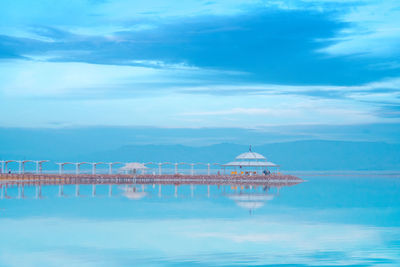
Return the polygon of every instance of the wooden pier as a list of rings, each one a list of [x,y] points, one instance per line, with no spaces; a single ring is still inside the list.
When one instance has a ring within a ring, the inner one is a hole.
[[[72,184],[173,184],[177,185],[192,184],[197,184],[220,185],[226,184],[239,185],[261,185],[272,184],[275,186],[282,186],[295,185],[304,181],[296,176],[277,174],[248,176],[238,175],[183,175],[179,174],[171,175],[149,175],[145,174],[137,175],[115,174],[100,174],[96,175],[88,174],[26,174],[0,174],[0,184],[33,184],[51,185]]]

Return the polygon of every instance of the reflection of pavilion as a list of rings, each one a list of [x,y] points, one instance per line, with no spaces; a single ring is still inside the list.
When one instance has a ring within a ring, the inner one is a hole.
[[[263,207],[266,202],[273,199],[274,195],[270,194],[250,193],[245,193],[239,192],[241,193],[238,193],[227,195],[230,199],[234,200],[237,205],[242,208],[248,209],[250,212],[256,209]]]
[[[123,189],[124,191],[123,195],[127,198],[129,199],[136,200],[144,198],[147,194],[148,193],[144,192],[144,187],[142,187],[142,191],[138,191],[136,187],[127,187],[127,186]]]

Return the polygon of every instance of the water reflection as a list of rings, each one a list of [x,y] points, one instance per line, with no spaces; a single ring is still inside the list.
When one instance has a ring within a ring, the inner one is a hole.
[[[295,185],[301,183],[292,181],[286,182],[271,182],[257,183],[253,184],[249,182],[243,183],[229,183],[207,184],[204,183],[198,184],[175,183],[171,184],[166,183],[160,184],[151,184],[147,182],[135,181],[128,183],[116,183],[112,184],[96,183],[52,183],[40,181],[13,181],[0,183],[0,199],[24,199],[31,198],[40,199],[44,197],[42,193],[44,187],[58,187],[58,192],[57,197],[78,197],[87,196],[81,194],[81,187],[91,187],[90,197],[97,197],[97,186],[108,186],[108,196],[123,196],[129,199],[141,199],[147,196],[151,197],[156,195],[160,198],[167,198],[171,197],[171,193],[163,194],[163,188],[174,187],[173,198],[187,198],[187,188],[190,188],[190,197],[194,198],[196,194],[196,186],[201,187],[207,187],[207,194],[201,196],[210,198],[211,194],[218,195],[223,195],[237,202],[239,206],[247,207],[250,202],[254,202],[253,208],[261,207],[263,202],[270,200],[279,195],[281,188]],[[66,194],[64,189],[66,185],[69,189],[73,185],[75,188],[74,194]],[[25,188],[35,188],[35,194],[29,196],[25,194]],[[49,195],[46,197],[55,197],[55,195]],[[9,194],[10,189],[13,193]]]
[[[94,183],[76,184],[14,183],[1,185],[0,218],[0,266],[62,266],[67,264],[75,266],[191,265],[204,266],[242,265],[353,266],[399,266],[400,252],[400,201],[397,193],[400,188],[400,180],[353,180],[339,179],[331,180],[310,178],[308,183],[294,184],[265,183],[207,184],[157,184],[136,182],[115,184]]]

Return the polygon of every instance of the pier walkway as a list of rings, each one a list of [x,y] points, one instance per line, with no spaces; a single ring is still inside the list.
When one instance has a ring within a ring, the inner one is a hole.
[[[301,183],[303,180],[297,177],[290,175],[277,174],[250,176],[246,176],[236,175],[232,176],[228,175],[183,175],[179,174],[175,175],[148,175],[144,174],[138,175],[112,174],[93,175],[87,174],[63,174],[59,175],[49,174],[0,174],[0,184],[71,184],[173,184],[177,185],[192,184],[199,184],[220,185],[224,184],[247,185],[260,185],[271,184],[284,186]]]

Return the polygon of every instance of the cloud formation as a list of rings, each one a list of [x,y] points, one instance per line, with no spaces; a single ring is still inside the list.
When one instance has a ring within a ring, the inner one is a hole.
[[[375,123],[398,122],[398,116],[400,78],[398,57],[398,1],[377,1],[373,0],[355,1],[324,0],[282,1],[190,1],[166,4],[162,1],[147,2],[118,0],[106,1],[60,1],[56,4],[52,1],[42,0],[34,5],[29,1],[19,0],[0,4],[0,81],[1,111],[8,113],[0,121],[5,126],[44,126],[56,121],[63,125],[138,125],[184,127],[232,126],[255,127],[261,125],[320,123]]]

